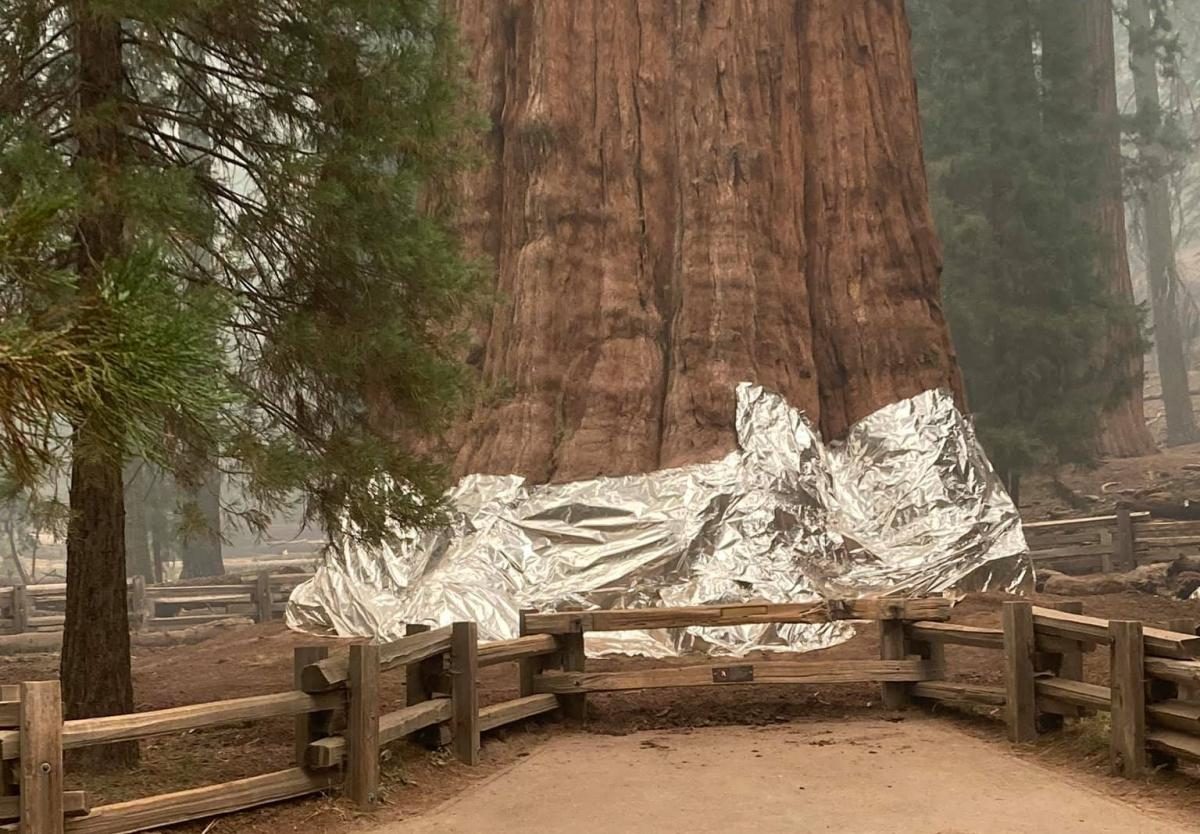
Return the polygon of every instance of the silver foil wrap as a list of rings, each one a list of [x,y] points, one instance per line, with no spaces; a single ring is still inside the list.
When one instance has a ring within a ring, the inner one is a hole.
[[[647,474],[552,485],[530,485],[518,476],[467,476],[451,492],[454,518],[447,529],[421,533],[397,529],[382,548],[363,548],[348,534],[334,541],[314,578],[294,589],[287,607],[288,626],[311,633],[395,640],[411,621],[437,626],[460,620],[477,621],[481,640],[517,637],[519,609],[626,608],[758,602],[798,602],[863,596],[951,594],[982,590],[1024,590],[1033,577],[1019,516],[978,443],[972,426],[945,392],[930,391],[879,410],[853,426],[844,442],[826,445],[804,415],[762,387],[744,382],[738,387],[736,421],[739,449],[718,461]],[[697,651],[736,655],[759,649],[809,650],[831,645],[853,635],[848,623],[821,625],[766,625],[589,635],[588,653],[620,652],[667,656]]]

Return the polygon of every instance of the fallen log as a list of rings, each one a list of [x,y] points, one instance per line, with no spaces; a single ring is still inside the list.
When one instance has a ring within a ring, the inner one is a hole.
[[[1136,500],[1128,502],[1128,506],[1134,510],[1149,512],[1152,518],[1180,520],[1200,520],[1200,500],[1196,501],[1185,499],[1180,502],[1175,502]]]
[[[131,641],[134,645],[155,647],[192,644],[205,641],[225,629],[253,624],[253,620],[240,617],[230,617],[212,623],[164,631],[144,631],[131,633]],[[12,635],[0,635],[0,656],[39,653],[58,653],[61,649],[62,631],[50,632],[28,632]]]

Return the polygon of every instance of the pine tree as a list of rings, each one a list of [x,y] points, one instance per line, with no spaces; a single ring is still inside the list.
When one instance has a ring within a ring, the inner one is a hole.
[[[944,287],[952,330],[982,439],[1012,487],[1033,467],[1091,460],[1101,414],[1118,403],[1136,382],[1123,358],[1105,351],[1112,329],[1137,327],[1137,311],[1128,300],[1114,296],[1097,269],[1098,236],[1091,212],[1100,191],[1104,140],[1089,107],[1086,41],[1071,34],[1078,24],[1076,4],[1022,0],[974,0],[953,4],[924,0],[913,4],[914,36],[934,208],[945,249]]]
[[[253,504],[244,519],[260,525],[298,489],[305,495],[307,513],[332,526],[345,517],[365,538],[379,537],[387,520],[421,524],[438,518],[442,469],[403,440],[441,427],[465,386],[453,336],[477,277],[464,258],[434,187],[462,167],[471,117],[463,110],[456,52],[436,0],[198,0],[189,4],[139,0],[0,0],[0,461],[13,479],[32,483],[49,462],[69,455],[71,470],[67,617],[61,673],[69,718],[132,710],[125,602],[122,462],[135,454],[177,472],[197,460],[217,461]],[[380,490],[387,478],[409,488]]]

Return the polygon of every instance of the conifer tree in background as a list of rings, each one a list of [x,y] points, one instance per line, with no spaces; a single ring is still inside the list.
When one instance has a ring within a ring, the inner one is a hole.
[[[1130,59],[1136,102],[1136,141],[1139,176],[1136,185],[1142,216],[1149,293],[1153,312],[1154,340],[1166,419],[1168,444],[1177,445],[1195,441],[1198,435],[1191,399],[1187,362],[1178,297],[1180,284],[1177,269],[1170,178],[1179,164],[1166,137],[1170,126],[1165,118],[1159,88],[1159,44],[1172,33],[1166,6],[1161,0],[1129,0],[1127,7]]]
[[[463,110],[456,55],[436,0],[206,0],[171,4],[148,0],[0,0],[0,462],[9,478],[32,484],[51,461],[70,456],[71,468],[67,611],[61,673],[67,715],[72,718],[132,711],[125,586],[122,466],[134,454],[172,471],[196,459],[217,460],[251,502],[243,518],[259,525],[298,490],[307,497],[307,513],[332,527],[343,514],[367,538],[379,537],[386,522],[427,523],[438,516],[443,470],[397,438],[439,429],[466,385],[452,336],[477,278],[428,186],[457,172],[472,119]],[[379,490],[381,476],[407,483],[411,489]]]
[[[180,578],[187,579],[224,575],[222,528],[221,524],[222,506],[221,501],[222,473],[218,468],[204,459],[200,471],[192,475],[192,483],[188,484],[186,495],[179,507],[182,518],[179,533],[181,541],[181,569]]]
[[[1117,61],[1114,35],[1115,18],[1112,0],[1087,0],[1078,7],[1083,26],[1068,28],[1064,34],[1078,36],[1086,42],[1087,65],[1080,96],[1091,105],[1095,128],[1101,135],[1100,167],[1097,171],[1098,191],[1092,214],[1098,236],[1097,262],[1100,273],[1115,298],[1129,305],[1135,301],[1129,254],[1122,148],[1122,125],[1117,87]],[[1155,445],[1145,418],[1144,352],[1134,347],[1145,342],[1137,321],[1115,322],[1102,362],[1120,362],[1124,356],[1133,383],[1124,397],[1103,418],[1097,446],[1100,454],[1109,457],[1134,457],[1153,453]]]
[[[1089,103],[1086,39],[1078,36],[1079,4],[1020,0],[971,0],[950,4],[934,0],[919,0],[910,4],[932,197],[945,252],[944,291],[955,342],[983,442],[1015,494],[1021,474],[1037,466],[1087,461],[1094,455],[1101,417],[1138,383],[1126,358],[1141,347],[1135,339],[1120,357],[1110,351],[1109,334],[1115,329],[1137,329],[1137,311],[1129,300],[1114,296],[1097,267],[1097,251],[1112,243],[1099,240],[1092,213],[1099,193],[1105,140]]]

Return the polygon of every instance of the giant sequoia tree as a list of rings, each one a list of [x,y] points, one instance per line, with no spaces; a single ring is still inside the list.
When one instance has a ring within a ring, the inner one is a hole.
[[[487,385],[457,454],[460,471],[518,472],[542,481],[636,472],[712,458],[733,444],[733,388],[741,379],[762,382],[809,412],[829,437],[884,404],[938,385],[958,392],[961,385],[940,303],[938,249],[927,197],[904,4],[887,0],[571,0],[452,0],[491,127],[484,168],[465,182],[472,240],[496,263],[496,305],[472,352]]]
[[[457,170],[463,127],[454,53],[436,0],[198,0],[186,3],[151,0],[0,0],[0,465],[13,480],[36,481],[47,462],[69,454],[71,473],[66,621],[61,672],[70,718],[133,710],[125,600],[122,464],[135,453],[184,476],[186,461],[219,461],[239,483],[251,524],[301,490],[311,513],[332,526],[344,511],[366,536],[378,535],[386,521],[420,522],[434,519],[441,487],[435,466],[395,439],[396,424],[413,431],[437,429],[464,383],[448,337],[474,279],[448,227],[424,198],[429,183]],[[379,478],[403,479],[411,489],[380,491]]]

